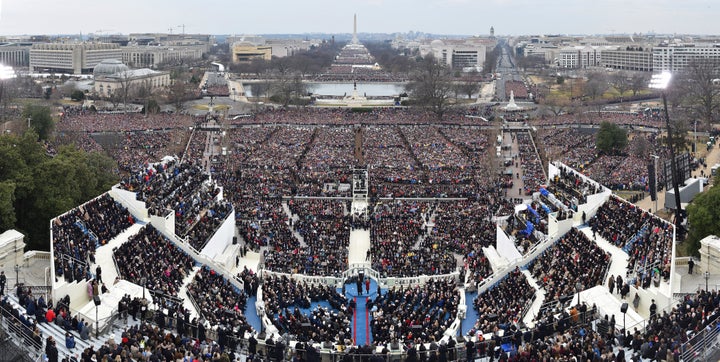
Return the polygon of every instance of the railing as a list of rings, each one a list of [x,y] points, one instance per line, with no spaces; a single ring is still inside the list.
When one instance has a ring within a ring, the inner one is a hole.
[[[718,340],[718,335],[720,332],[720,314],[711,320],[706,327],[693,336],[681,346],[682,356],[682,361],[709,360],[709,355],[713,353],[719,347]]]
[[[119,276],[120,274],[120,269],[117,262],[115,255],[115,250],[116,252],[117,248],[116,246],[112,251],[112,258],[115,269],[115,271]]]
[[[30,261],[35,259],[38,260],[48,261],[51,259],[50,252],[33,250],[25,253],[23,257],[23,261],[24,265],[28,265]]]
[[[42,337],[39,343],[33,338],[33,331],[29,329],[30,327],[12,315],[12,311],[4,307],[0,307],[0,313],[2,313],[2,326],[10,335],[14,335],[15,337],[11,339],[16,345],[31,356],[37,353],[42,358],[43,346]]]

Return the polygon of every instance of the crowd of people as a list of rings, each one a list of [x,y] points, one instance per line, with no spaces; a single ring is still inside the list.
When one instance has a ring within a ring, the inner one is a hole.
[[[342,343],[346,340],[351,339],[350,329],[353,312],[350,302],[347,297],[337,292],[334,287],[295,281],[287,276],[271,276],[263,279],[262,299],[265,306],[265,313],[282,334],[288,333],[294,336],[299,342],[331,342]],[[309,313],[305,313],[300,310],[309,310]]]
[[[214,199],[206,204],[205,204],[202,212],[198,214],[193,224],[186,230],[185,234],[176,234],[180,236],[185,236],[189,244],[197,251],[202,251],[205,246],[209,241],[221,225],[226,221],[233,210],[232,203],[221,201]]]
[[[512,91],[515,98],[520,99],[528,99],[529,96],[527,87],[525,86],[524,82],[520,81],[512,80],[508,80],[510,81],[505,81],[504,85],[505,89],[505,96],[509,99]]]
[[[539,186],[546,184],[546,178],[544,168],[537,152],[531,135],[527,132],[518,132],[516,136],[519,152],[518,157],[521,169],[522,169],[522,178],[524,183],[523,194],[526,195],[530,195],[539,190]]]
[[[375,205],[374,210],[370,216],[370,239],[371,247],[369,252],[372,268],[378,271],[382,277],[405,277],[421,275],[434,275],[451,273],[457,270],[457,261],[452,253],[442,249],[436,249],[437,245],[430,242],[424,242],[427,231],[426,223],[433,211],[434,206],[425,202],[396,200],[392,202]]]
[[[411,286],[391,288],[383,295],[378,295],[373,302],[372,310],[373,316],[371,326],[374,342],[382,344],[397,341],[402,343],[418,341],[439,341],[455,319],[460,299],[459,288],[453,279],[444,280],[438,279],[433,279],[420,286]]]
[[[598,234],[609,242],[621,248],[629,255],[628,266],[628,274],[635,276],[634,283],[636,287],[648,288],[652,282],[658,284],[661,278],[667,280],[670,276],[671,255],[673,239],[673,226],[646,211],[615,196],[611,196],[598,210],[595,216],[588,221],[594,233]]]
[[[520,270],[516,268],[505,277],[492,286],[486,291],[478,296],[473,302],[473,307],[478,313],[478,318],[468,334],[471,335],[498,334],[499,330],[509,330],[512,326],[517,324],[524,315],[534,298],[536,292],[534,288],[530,285],[525,276]]]
[[[581,170],[588,166],[596,157],[597,151],[594,146],[595,136],[589,131],[585,131],[573,128],[557,129],[547,128],[538,130],[539,144],[543,147],[546,154],[553,160],[558,160],[571,167],[577,170]]]
[[[651,128],[661,128],[665,127],[661,118],[656,116],[648,116],[641,112],[616,112],[612,111],[606,112],[589,111],[584,113],[561,112],[561,114],[548,116],[544,115],[529,121],[530,124],[537,126],[554,126],[593,125],[598,125],[603,122],[609,122],[613,124],[632,127],[639,126]]]
[[[295,250],[277,250],[275,254],[294,254],[285,256],[290,260],[290,267],[307,275],[321,275],[338,276],[347,269],[347,258],[351,225],[351,216],[347,214],[344,202],[332,200],[289,200],[287,205],[294,218],[293,228],[302,238],[304,246]]]
[[[587,196],[596,194],[602,191],[600,184],[584,178],[568,169],[564,167],[560,167],[560,173],[551,179],[547,186],[547,190],[553,194],[563,205],[569,209],[576,211],[578,205],[583,204],[587,202]]]
[[[254,123],[296,125],[239,126],[228,131],[233,149],[212,171],[232,204],[211,202],[218,197],[219,188],[202,188],[207,176],[195,159],[212,139],[201,131],[189,142],[187,163],[175,161],[132,168],[120,186],[137,193],[154,215],[171,208],[175,213],[179,235],[185,236],[199,251],[223,218],[234,208],[240,235],[252,250],[263,248],[263,267],[276,272],[339,276],[347,267],[347,250],[351,223],[344,201],[282,201],[281,196],[305,195],[322,196],[329,192],[325,184],[349,183],[350,167],[364,162],[369,168],[371,194],[382,196],[466,196],[466,202],[373,201],[369,219],[371,246],[367,260],[385,277],[447,274],[457,270],[456,254],[463,258],[472,283],[483,282],[493,271],[481,248],[493,245],[496,229],[490,218],[511,213],[512,205],[505,199],[497,177],[488,174],[484,159],[492,150],[490,133],[475,128],[423,126],[430,116],[407,110],[372,111],[360,116],[347,110],[265,110],[251,117]],[[437,340],[455,317],[458,297],[455,284],[434,280],[422,287],[392,290],[375,301],[373,337],[382,342],[397,340],[409,342]],[[611,198],[590,222],[593,230],[628,252],[635,285],[646,287],[658,275],[669,277],[671,226],[616,198]],[[279,329],[296,335],[306,322],[314,329],[308,340],[319,341],[332,336],[345,341],[348,301],[331,288],[298,284],[282,278],[264,279],[263,295]],[[148,288],[176,296],[183,278],[190,274],[195,261],[148,226],[114,252],[121,277],[137,283],[145,276]],[[586,288],[601,283],[609,257],[575,228],[534,262],[531,271],[555,301],[569,295],[578,281]],[[239,290],[213,270],[203,266],[188,287],[200,313],[199,329],[215,328],[224,339],[251,330],[244,316],[248,296],[257,291],[258,278],[245,270],[240,277],[246,289]],[[472,334],[514,330],[535,292],[517,269],[473,301],[480,315]],[[544,342],[519,344],[518,355],[610,354],[599,334],[573,327],[551,337],[533,338]],[[527,133],[518,133],[518,164],[522,166],[527,195],[545,184],[544,169]],[[90,247],[77,246],[82,233],[74,220],[58,218],[56,255],[92,262]],[[548,187],[569,209],[599,188],[564,170]],[[612,156],[591,157],[583,152],[570,155],[591,173],[599,166],[619,172],[638,167],[638,160],[615,162]],[[536,221],[557,210],[543,198],[530,204],[513,226],[518,232],[528,221],[546,234],[546,224]],[[98,220],[86,205],[76,217],[101,240],[110,240],[107,223],[113,221],[112,229],[124,225],[104,213]],[[166,149],[169,138],[165,132],[132,133],[133,142],[122,147],[129,153],[134,149]],[[567,136],[559,146],[563,153],[591,140],[562,130]],[[518,238],[520,251],[529,251],[537,240]],[[299,311],[326,299],[332,308],[318,308],[309,313]],[[461,114],[450,114],[443,123],[465,124]],[[86,114],[68,114],[68,131]],[[365,126],[315,127],[309,124],[333,125],[357,121]],[[64,275],[75,275],[74,264],[57,266]],[[113,115],[104,117],[93,124],[106,127]],[[81,276],[90,274],[88,267],[82,267]],[[164,346],[151,353],[166,353]],[[135,119],[125,122],[132,130]],[[705,295],[699,303],[708,303]]]
[[[137,200],[144,201],[149,213],[153,215],[165,216],[170,212],[174,212],[175,218],[175,233],[182,238],[188,238],[194,248],[201,250],[209,238],[225,219],[232,210],[232,205],[219,199],[220,188],[208,182],[209,176],[197,162],[180,162],[174,159],[170,161],[148,164],[141,170],[127,176],[121,181],[120,186],[129,191],[136,192]]]
[[[52,220],[52,246],[54,250],[54,262],[56,275],[63,278],[69,282],[83,280],[91,275],[90,265],[95,263],[95,254],[96,248],[106,244],[123,231],[134,224],[135,220],[126,208],[112,198],[106,193]]]
[[[83,132],[87,133],[104,132],[123,132],[134,131],[163,130],[181,128],[187,128],[194,125],[197,119],[191,115],[168,113],[145,114],[139,113],[101,113],[88,110],[81,110],[74,112],[66,112],[62,114],[60,120],[56,126],[58,132]]]
[[[176,129],[172,130],[150,130],[118,133],[119,140],[115,143],[110,145],[106,145],[104,148],[117,163],[120,171],[130,173],[138,171],[141,166],[146,163],[159,161],[164,157],[170,155],[177,154],[178,145],[186,143],[187,131],[183,129]]]
[[[177,295],[185,277],[189,275],[195,263],[194,259],[175,245],[152,226],[148,225],[144,227],[136,234],[130,237],[125,243],[113,250],[113,255],[119,276],[123,279],[156,291],[173,296]],[[144,278],[145,284],[141,283]]]
[[[348,184],[351,176],[350,167],[358,164],[356,157],[356,139],[357,129],[349,127],[323,127],[317,129],[309,146],[302,158],[298,160],[299,167],[298,174],[298,193],[305,195],[338,196],[346,196],[350,194],[349,190],[341,191],[340,184]]]
[[[491,208],[496,202],[492,195],[486,194],[479,200],[473,200],[449,202],[438,202],[433,218],[434,224],[425,242],[432,243],[432,250],[443,250],[462,255],[466,268],[471,274],[469,283],[477,283],[482,281],[493,273],[489,262],[482,249],[495,245],[496,225],[490,221],[493,215]]]
[[[551,247],[533,261],[529,269],[532,275],[546,292],[544,304],[554,302],[560,303],[564,310],[571,296],[578,292],[578,285],[582,291],[602,284],[610,263],[610,254],[604,251],[594,242],[576,228],[572,228]],[[541,314],[536,316],[537,320],[555,317]]]
[[[3,297],[0,301],[0,314],[7,324],[10,330],[16,333],[17,339],[28,346],[36,346],[39,350],[43,346],[43,336],[37,324],[45,316],[42,313],[38,316],[34,314],[30,314],[25,307],[28,304],[24,304],[21,299],[19,307],[6,298],[8,297]],[[38,306],[38,310],[42,310],[43,307]]]
[[[255,331],[248,322],[245,313],[247,305],[248,293],[238,288],[221,274],[205,265],[198,270],[193,279],[187,286],[187,293],[191,298],[200,318],[197,323],[199,329],[206,331],[211,329],[217,332],[219,337],[218,343],[223,347],[229,339],[236,340],[245,336],[245,332]],[[248,286],[251,293],[257,291],[252,285],[252,279]],[[243,272],[249,275],[249,270]],[[201,333],[199,339],[204,339]]]

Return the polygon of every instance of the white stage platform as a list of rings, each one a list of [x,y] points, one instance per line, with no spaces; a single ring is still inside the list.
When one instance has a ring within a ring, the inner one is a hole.
[[[593,304],[597,306],[599,315],[602,317],[607,314],[609,319],[613,315],[615,316],[616,328],[623,329],[623,314],[620,310],[622,304],[626,302],[630,305],[625,316],[625,324],[632,332],[632,328],[638,325],[638,330],[646,320],[633,309],[631,300],[622,300],[616,295],[610,294],[607,288],[603,286],[596,286],[580,292],[580,301],[585,303],[591,308]],[[577,294],[572,301],[572,305],[578,304]]]
[[[109,293],[100,294],[101,303],[97,308],[97,316],[100,321],[99,326],[102,329],[110,320],[113,315],[113,311],[117,309],[119,302],[124,295],[128,294],[131,299],[143,296],[143,288],[133,283],[124,280],[120,280],[110,288]],[[93,301],[91,300],[78,310],[78,314],[87,321],[90,321],[95,329],[96,323],[96,307]],[[151,304],[152,302],[152,297],[146,289],[145,296]]]

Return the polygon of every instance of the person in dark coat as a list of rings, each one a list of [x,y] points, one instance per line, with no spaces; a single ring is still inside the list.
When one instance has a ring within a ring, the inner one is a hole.
[[[248,342],[248,350],[251,355],[255,355],[257,352],[257,346],[258,342],[254,335],[255,334],[251,334],[249,339]]]
[[[441,362],[447,362],[448,360],[448,348],[445,342],[444,341],[440,343],[438,350],[438,361]]]
[[[53,337],[49,336],[46,341],[46,345],[45,352],[48,362],[58,362],[58,350]]]

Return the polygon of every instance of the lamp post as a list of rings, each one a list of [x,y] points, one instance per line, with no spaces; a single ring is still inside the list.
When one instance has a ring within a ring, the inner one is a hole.
[[[145,302],[146,294],[145,296],[146,283],[147,279],[146,277],[142,277],[140,280],[141,283],[143,288],[143,292],[142,296],[143,300],[143,304],[141,307],[141,322],[144,322],[145,311],[144,308],[146,301]]]
[[[655,155],[651,155],[652,158],[653,156],[654,162],[654,171],[655,185],[653,185],[655,189],[654,191],[656,195],[655,198],[655,212],[657,215],[658,211],[658,197],[657,193],[658,187],[657,188],[658,182],[658,172],[657,170],[658,166],[658,162],[659,156]]]
[[[667,131],[668,146],[670,151],[671,173],[671,180],[675,195],[675,223],[676,231],[682,240],[684,234],[682,231],[681,202],[680,198],[679,185],[677,178],[677,169],[675,155],[675,151],[673,143],[673,134],[670,122],[667,104],[666,90],[673,75],[669,72],[666,71],[659,74],[655,74],[652,76],[649,88],[657,89],[661,90],[662,97]]]
[[[708,291],[708,285],[709,273],[707,270],[704,272],[705,284],[705,291]]]
[[[582,284],[579,282],[578,281],[575,285],[576,291],[577,291],[578,301],[577,305],[578,311],[582,314],[582,318],[581,319],[584,324],[584,313],[582,313],[581,300],[581,295],[580,293],[582,289]]]
[[[99,325],[98,308],[99,305],[96,301],[96,309],[95,307],[96,315],[96,321],[95,334],[95,338],[98,339],[99,337]]]
[[[698,152],[697,145],[697,119],[695,119],[694,122],[694,152],[696,156]]]

